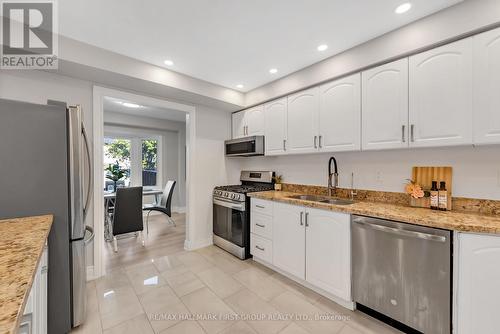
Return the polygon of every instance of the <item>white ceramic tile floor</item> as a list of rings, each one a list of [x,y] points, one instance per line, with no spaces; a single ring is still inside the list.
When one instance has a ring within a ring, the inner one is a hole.
[[[182,251],[152,258],[134,259],[132,264],[114,267],[106,276],[88,284],[87,298],[88,302],[86,321],[80,328],[75,329],[72,333],[107,334],[117,333],[158,334],[198,333],[205,334],[254,333],[267,334],[315,334],[319,333],[340,334],[390,334],[399,332],[384,324],[361,313],[349,311],[312,291],[251,260],[242,261],[213,246],[191,252]],[[307,320],[304,316],[314,317],[323,314],[340,315],[332,320]]]

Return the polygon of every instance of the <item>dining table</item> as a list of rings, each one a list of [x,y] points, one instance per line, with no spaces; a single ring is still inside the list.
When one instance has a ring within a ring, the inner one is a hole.
[[[112,208],[114,208],[116,197],[116,192],[112,191],[104,191],[104,236],[106,241],[110,243],[113,239],[112,230],[112,215],[113,211]],[[160,198],[164,191],[160,189],[143,189],[143,197],[148,196],[155,196],[155,203],[160,203]]]

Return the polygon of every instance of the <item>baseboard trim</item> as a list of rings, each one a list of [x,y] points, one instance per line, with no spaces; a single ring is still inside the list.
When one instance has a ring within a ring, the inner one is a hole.
[[[283,275],[305,287],[310,289],[323,296],[351,311],[355,310],[355,303],[352,301],[347,301],[313,285],[306,281],[296,277],[278,268],[266,261],[258,258],[257,259],[254,255],[253,260]]]
[[[91,281],[95,279],[96,279],[94,272],[94,267],[93,265],[91,266],[87,266],[86,269],[86,279],[87,281]]]
[[[186,207],[172,207],[172,211],[174,212],[181,213],[186,213]]]
[[[211,236],[210,238],[198,240],[193,240],[191,241],[186,239],[184,243],[184,248],[185,250],[190,251],[202,248],[207,247],[213,244],[213,239]]]

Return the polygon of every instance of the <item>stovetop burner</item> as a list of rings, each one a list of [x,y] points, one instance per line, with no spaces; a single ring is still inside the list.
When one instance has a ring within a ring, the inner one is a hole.
[[[215,190],[218,190],[232,192],[241,193],[245,194],[251,192],[255,192],[271,190],[273,189],[273,185],[271,184],[260,184],[246,185],[242,184],[244,185],[235,185],[221,186],[215,187]]]

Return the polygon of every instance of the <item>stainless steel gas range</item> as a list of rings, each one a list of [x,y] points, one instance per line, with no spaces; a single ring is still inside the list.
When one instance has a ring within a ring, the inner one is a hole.
[[[242,184],[216,187],[213,192],[213,238],[214,244],[242,259],[250,258],[250,199],[246,194],[252,192],[266,191],[274,189],[273,180],[274,172],[268,171],[242,171],[240,177]]]

